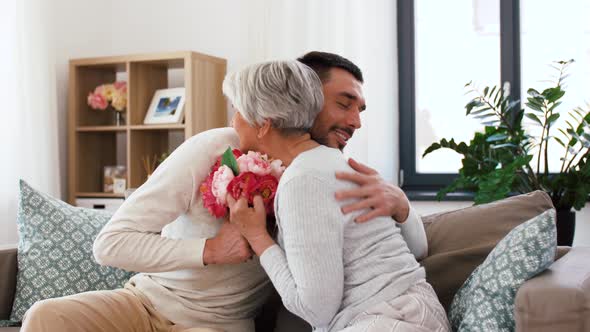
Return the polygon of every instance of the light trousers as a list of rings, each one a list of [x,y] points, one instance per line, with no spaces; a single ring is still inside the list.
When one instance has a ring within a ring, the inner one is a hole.
[[[182,331],[193,332],[218,332],[224,330],[204,327],[188,329],[174,324],[156,311],[149,300],[135,288],[132,284],[128,283],[123,289],[87,292],[64,297],[40,301],[34,304],[25,314],[21,332],[50,332],[54,331],[67,332],[100,332],[104,331],[115,332],[178,332]]]
[[[452,331],[444,309],[440,303],[431,285],[425,281],[421,281],[414,285],[407,291],[396,298],[390,301],[380,303],[372,307],[368,310],[356,316],[342,332],[445,332]]]

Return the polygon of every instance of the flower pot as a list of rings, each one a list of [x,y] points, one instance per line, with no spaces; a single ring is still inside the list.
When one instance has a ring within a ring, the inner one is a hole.
[[[575,212],[569,209],[567,210],[557,210],[557,219],[556,223],[557,233],[557,242],[558,246],[572,246],[574,237],[575,229]]]

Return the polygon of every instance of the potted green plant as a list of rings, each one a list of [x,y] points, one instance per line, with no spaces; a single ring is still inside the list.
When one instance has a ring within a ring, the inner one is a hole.
[[[567,68],[574,60],[556,62],[554,68],[559,72],[551,87],[542,90],[528,89],[526,108],[519,107],[520,103],[509,95],[507,83],[503,88],[496,86],[479,89],[471,82],[466,84],[468,92],[475,96],[466,104],[466,115],[480,120],[484,126],[483,132],[476,132],[469,144],[463,142],[457,143],[452,139],[443,139],[429,146],[424,153],[423,157],[441,148],[451,149],[462,155],[462,166],[456,179],[448,186],[438,192],[436,199],[440,200],[448,193],[456,191],[466,191],[475,193],[474,204],[482,204],[501,199],[513,194],[542,190],[549,194],[558,213],[558,244],[571,246],[575,227],[575,214],[571,209],[580,210],[586,205],[590,191],[590,106],[578,107],[569,111],[563,128],[557,128],[557,120],[562,116],[558,108],[565,93],[563,85]],[[549,141],[555,141],[564,148],[564,155],[560,158],[561,166],[559,173],[549,173]],[[532,135],[522,126],[525,117],[542,130],[540,135]],[[534,151],[539,152],[535,157]]]

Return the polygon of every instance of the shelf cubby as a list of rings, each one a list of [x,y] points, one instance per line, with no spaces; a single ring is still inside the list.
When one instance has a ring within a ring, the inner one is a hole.
[[[226,72],[226,60],[219,58],[191,51],[76,59],[70,60],[68,114],[69,130],[68,135],[68,164],[69,170],[68,201],[74,205],[77,198],[120,198],[124,195],[103,192],[103,166],[125,165],[127,169],[127,188],[137,188],[145,181],[147,176],[142,163],[142,157],[170,153],[185,140],[201,131],[227,125],[226,103],[220,88]],[[143,122],[156,89],[185,87],[184,121],[179,124],[144,125]],[[109,109],[103,111],[91,109],[87,103],[87,95],[100,85],[114,82],[121,79],[127,81],[128,101],[124,115],[126,123],[116,126],[114,111]]]
[[[77,134],[77,148],[76,155],[78,156],[76,163],[75,184],[76,182],[75,192],[103,192],[103,178],[104,166],[113,166],[122,164],[126,162],[127,144],[127,136],[126,132],[109,131],[93,131],[91,132],[82,132]]]

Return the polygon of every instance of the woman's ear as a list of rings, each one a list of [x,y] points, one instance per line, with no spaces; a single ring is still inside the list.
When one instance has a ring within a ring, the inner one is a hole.
[[[269,133],[271,128],[271,122],[269,119],[265,119],[262,125],[259,127],[257,135],[257,138],[261,139]]]

